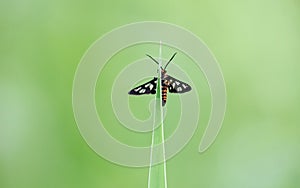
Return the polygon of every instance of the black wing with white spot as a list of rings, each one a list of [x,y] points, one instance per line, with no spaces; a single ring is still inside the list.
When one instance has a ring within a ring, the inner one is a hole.
[[[134,88],[128,92],[128,94],[135,95],[151,94],[155,94],[156,92],[157,79],[158,78],[154,77],[155,78],[150,81],[146,83],[136,87],[137,88]]]
[[[176,79],[168,75],[167,79],[166,77],[165,79],[169,82],[168,85],[168,89],[170,93],[183,93],[187,92],[191,90],[191,86],[190,85],[186,83]]]

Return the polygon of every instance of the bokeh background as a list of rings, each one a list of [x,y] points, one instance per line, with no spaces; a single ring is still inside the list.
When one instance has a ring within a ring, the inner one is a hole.
[[[186,28],[200,37],[213,52],[223,71],[227,89],[227,109],[223,127],[217,139],[210,149],[201,155],[196,151],[205,127],[201,126],[185,149],[167,163],[168,183],[170,188],[180,187],[267,188],[295,188],[300,186],[300,119],[299,115],[300,97],[299,75],[300,67],[300,2],[296,0],[253,0],[195,1],[191,0],[181,1],[139,1],[135,0],[117,1],[84,1],[56,0],[48,1],[26,0],[15,0],[7,1],[1,0],[0,5],[0,187],[6,188],[23,187],[147,187],[148,168],[131,168],[115,165],[101,158],[91,150],[82,138],[77,128],[72,111],[72,84],[77,65],[87,48],[98,38],[116,27],[133,22],[151,20],[170,22]]]

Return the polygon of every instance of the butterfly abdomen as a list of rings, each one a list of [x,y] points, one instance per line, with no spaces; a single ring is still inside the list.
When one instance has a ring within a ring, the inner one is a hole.
[[[162,87],[162,105],[164,106],[166,104],[167,98],[167,92],[168,86],[166,82],[163,82]]]

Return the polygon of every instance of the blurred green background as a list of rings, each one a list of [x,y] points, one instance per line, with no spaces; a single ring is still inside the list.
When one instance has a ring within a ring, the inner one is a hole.
[[[292,188],[300,187],[300,119],[299,115],[300,97],[299,75],[300,67],[300,2],[296,0],[255,0],[195,1],[191,0],[181,1],[139,1],[135,0],[117,1],[59,1],[15,0],[7,1],[1,0],[0,5],[0,188],[28,187],[147,187],[148,170],[144,168],[129,168],[115,165],[101,158],[90,149],[82,138],[77,128],[72,111],[72,83],[76,68],[85,51],[98,38],[116,27],[133,22],[151,20],[164,21],[182,26],[196,34],[205,42],[215,55],[223,71],[227,89],[227,109],[223,127],[216,141],[207,152],[200,154],[196,151],[205,127],[200,127],[187,147],[175,157],[167,162],[168,184],[170,188],[180,187],[267,188]]]

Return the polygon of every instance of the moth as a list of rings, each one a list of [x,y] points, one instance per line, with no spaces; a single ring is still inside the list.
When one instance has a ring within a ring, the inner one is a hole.
[[[160,66],[161,72],[161,86],[162,102],[162,106],[166,106],[165,105],[167,101],[167,92],[172,93],[177,93],[179,94],[187,92],[191,90],[192,89],[190,85],[171,76],[167,74],[166,68],[173,59],[177,53],[174,53],[173,55],[166,64],[164,68]],[[128,92],[128,94],[133,95],[155,94],[156,94],[156,89],[158,77],[154,77],[153,79],[145,83],[134,88]],[[151,56],[147,54],[146,54],[149,58],[153,60],[156,64],[159,64],[158,61]]]

